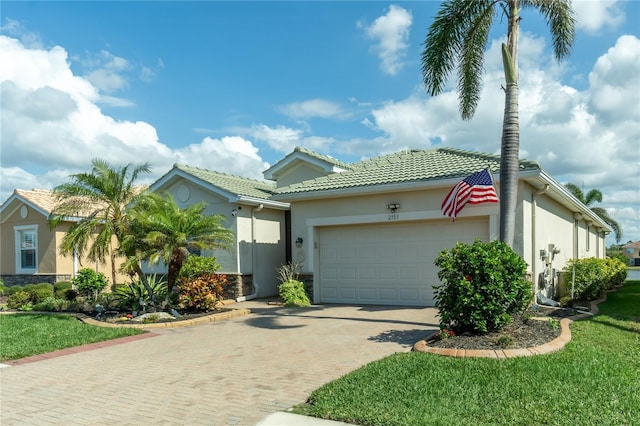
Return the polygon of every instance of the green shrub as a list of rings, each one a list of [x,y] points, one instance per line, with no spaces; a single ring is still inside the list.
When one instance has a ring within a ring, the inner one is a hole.
[[[182,265],[179,274],[179,278],[193,279],[204,275],[215,274],[221,267],[218,263],[215,257],[205,257],[193,255],[189,255]]]
[[[128,284],[122,285],[118,285],[114,291],[114,295],[117,299],[121,308],[131,310],[139,310],[143,307],[140,301],[141,297],[147,306],[151,304],[151,298],[147,290],[141,281],[137,280]],[[161,279],[158,279],[156,275],[150,275],[147,279],[149,285],[158,301],[162,300],[166,297],[167,289],[167,282]]]
[[[593,258],[583,258],[570,260],[564,270],[569,273],[575,273],[574,282],[574,300],[593,300],[599,297],[602,292],[622,283],[626,279],[627,273],[627,268],[626,264],[618,259],[610,258],[605,259]]]
[[[290,306],[307,307],[311,305],[310,300],[305,290],[304,285],[301,281],[293,280],[289,280],[279,285],[279,294],[286,306]]]
[[[72,284],[70,281],[59,281],[54,284],[54,297],[57,298],[66,298],[66,294],[68,290],[72,290],[73,289]]]
[[[532,300],[532,285],[524,279],[527,266],[523,259],[507,245],[498,241],[487,243],[477,240],[471,245],[459,243],[451,250],[443,250],[434,262],[440,269],[438,275],[443,284],[435,287],[436,306],[439,311],[441,328],[452,328],[458,333],[466,332],[483,333],[501,329],[512,321],[513,315],[524,312]]]
[[[72,283],[76,288],[79,294],[95,301],[98,295],[108,284],[107,280],[103,273],[97,272],[89,268],[83,268],[78,272],[77,276],[73,278]]]
[[[57,312],[66,310],[69,307],[70,303],[68,300],[51,297],[48,297],[42,301],[38,303],[33,305],[33,310],[38,311]]]
[[[224,287],[228,282],[226,275],[221,274],[207,273],[192,279],[182,277],[178,279],[178,303],[180,307],[190,310],[205,311],[211,310],[224,296]]]
[[[38,284],[33,284],[25,286],[25,290],[30,294],[31,298],[31,303],[35,305],[40,303],[46,299],[54,297],[53,285],[48,283],[40,283]]]
[[[23,309],[27,307],[31,306],[31,296],[27,291],[21,290],[10,295],[7,300],[7,307],[10,309]]]
[[[6,291],[6,287],[2,279],[0,279],[0,297],[4,296]]]
[[[24,291],[24,287],[20,285],[14,285],[6,287],[5,294],[5,295],[10,296],[20,291]]]

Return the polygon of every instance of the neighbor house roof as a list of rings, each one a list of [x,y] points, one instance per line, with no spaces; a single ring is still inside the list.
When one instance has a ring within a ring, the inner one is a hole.
[[[275,189],[275,184],[270,182],[255,180],[199,168],[179,164],[175,164],[174,168],[185,172],[190,175],[230,193],[240,196],[244,196],[267,200],[272,196]]]
[[[288,194],[305,193],[367,187],[414,182],[442,180],[451,178],[464,177],[489,166],[493,174],[500,168],[500,157],[496,155],[477,153],[448,148],[439,148],[431,150],[407,150],[366,160],[353,164],[349,170],[290,185],[276,190],[276,194],[280,197]],[[540,166],[536,162],[523,160],[520,163],[520,170],[540,170]]]
[[[635,241],[637,242],[631,242],[622,246],[622,248],[640,248],[640,241]]]
[[[56,204],[56,199],[53,194],[53,191],[44,189],[35,189],[29,190],[15,189],[12,195],[4,202],[0,208],[0,213],[5,213],[5,211],[14,201],[18,200],[28,205],[46,217],[48,217],[53,210]]]

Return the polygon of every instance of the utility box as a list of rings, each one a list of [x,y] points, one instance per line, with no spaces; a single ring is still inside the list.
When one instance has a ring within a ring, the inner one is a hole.
[[[558,272],[558,295],[559,299],[566,296],[569,297],[571,296],[571,273],[566,271],[562,272]]]

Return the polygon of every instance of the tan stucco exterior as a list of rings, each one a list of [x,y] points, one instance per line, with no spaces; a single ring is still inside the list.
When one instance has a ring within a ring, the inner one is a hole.
[[[103,273],[111,283],[111,265],[108,258],[105,263],[92,262],[87,259],[77,259],[74,266],[74,256],[62,256],[58,249],[62,239],[72,224],[71,222],[63,222],[51,230],[46,213],[19,199],[15,199],[3,209],[3,215],[0,222],[0,273],[7,282],[11,276],[22,276],[16,280],[22,282],[53,282],[72,279],[79,269],[87,267]],[[30,229],[37,226],[36,253],[37,265],[35,270],[20,270],[17,262],[16,235],[16,229]],[[117,274],[117,282],[125,282],[128,277],[124,274]],[[115,267],[120,267],[118,262]]]

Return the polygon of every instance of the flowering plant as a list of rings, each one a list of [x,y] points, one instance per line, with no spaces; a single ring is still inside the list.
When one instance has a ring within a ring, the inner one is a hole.
[[[444,328],[437,332],[433,337],[436,341],[442,340],[454,337],[455,335],[454,331]]]

